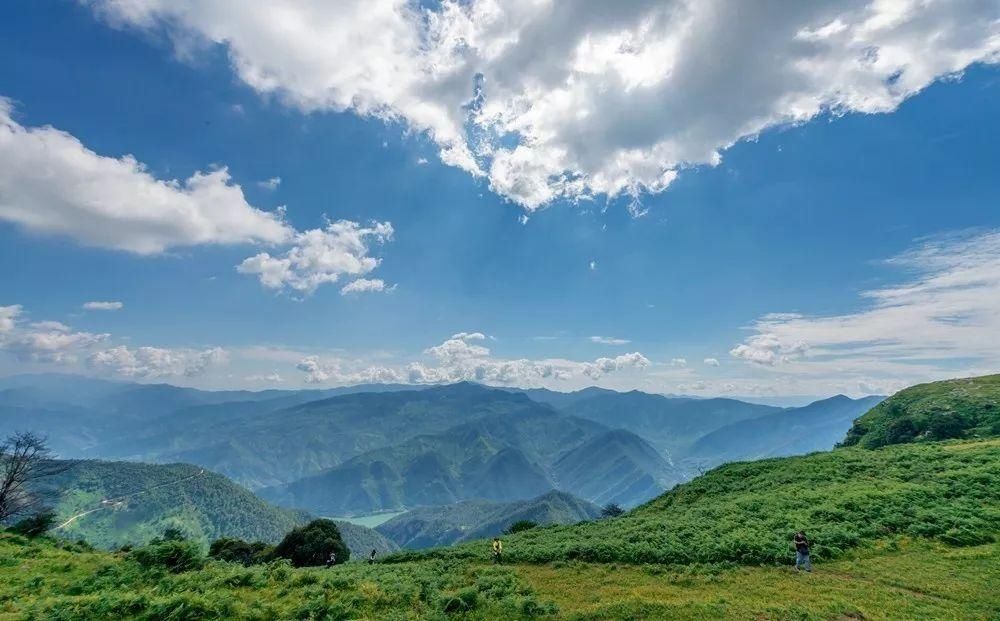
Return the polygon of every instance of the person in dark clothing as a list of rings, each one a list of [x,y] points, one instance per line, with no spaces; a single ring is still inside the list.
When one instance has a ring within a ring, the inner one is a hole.
[[[793,537],[793,544],[796,550],[795,571],[803,569],[807,572],[811,572],[810,549],[810,543],[804,531],[800,531]]]
[[[377,553],[375,549],[372,549],[368,559],[368,564],[372,566],[375,562]]]
[[[325,563],[327,568],[333,567],[337,561],[336,552],[331,552],[328,558]]]

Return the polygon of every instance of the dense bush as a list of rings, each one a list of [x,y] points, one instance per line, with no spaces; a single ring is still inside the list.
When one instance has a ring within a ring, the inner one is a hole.
[[[218,560],[241,564],[245,566],[266,563],[272,558],[274,547],[262,542],[248,542],[234,538],[221,538],[212,542],[209,549],[209,557]]]
[[[518,520],[510,525],[505,531],[505,534],[514,534],[532,529],[538,526],[536,522],[528,520]]]
[[[204,561],[201,550],[196,543],[188,541],[164,541],[152,544],[133,549],[128,556],[134,560],[140,565],[147,568],[161,567],[173,572],[181,572],[202,568]]]
[[[608,503],[602,507],[601,512],[601,516],[605,518],[616,517],[624,514],[625,510],[619,505],[615,503]]]
[[[337,525],[331,520],[317,519],[304,526],[292,529],[273,550],[274,557],[288,559],[295,567],[318,566],[325,564],[331,552],[335,553],[338,564],[347,562],[350,556],[350,552],[344,543]]]
[[[197,543],[184,539],[179,530],[169,528],[162,537],[152,540],[149,544],[134,549],[128,553],[128,557],[134,560],[139,565],[147,569],[162,568],[177,573],[199,569],[204,566],[204,559],[201,548]]]
[[[54,513],[50,511],[41,511],[33,515],[19,521],[10,528],[12,532],[29,537],[35,537],[43,535],[47,532],[55,525],[56,517]]]

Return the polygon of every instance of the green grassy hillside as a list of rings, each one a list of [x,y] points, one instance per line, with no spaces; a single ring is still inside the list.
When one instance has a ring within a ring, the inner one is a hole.
[[[721,565],[630,565],[563,562],[544,565],[489,566],[477,561],[457,562],[434,560],[395,564],[349,564],[330,569],[294,569],[279,563],[250,568],[213,561],[200,570],[178,573],[141,567],[130,555],[91,551],[76,545],[0,534],[0,621],[93,621],[109,619],[136,619],[146,621],[259,621],[285,619],[396,621],[461,619],[471,621],[535,619],[613,621],[649,619],[686,621],[831,620],[905,621],[922,620],[994,621],[1000,605],[1000,543],[959,548],[904,539],[818,566],[811,575],[797,575],[786,568]]]
[[[81,515],[55,533],[68,538],[81,538],[97,547],[112,548],[127,544],[144,543],[170,527],[178,528],[188,536],[205,543],[222,536],[275,543],[290,529],[309,521],[308,513],[274,507],[222,476],[188,464],[157,465],[123,462],[83,461],[45,483],[62,491],[55,506],[58,524],[62,524],[74,516]]]
[[[65,525],[53,531],[54,535],[72,540],[81,539],[98,548],[112,549],[125,545],[143,544],[170,527],[179,529],[192,539],[204,545],[221,536],[276,544],[289,530],[312,519],[308,513],[273,506],[223,476],[186,464],[159,465],[123,462],[83,461],[45,483],[49,487],[63,491],[54,496],[57,525]],[[383,554],[400,549],[395,543],[370,528],[338,521],[344,541],[357,558],[366,557],[373,547]]]
[[[804,528],[814,542],[813,556],[821,560],[839,557],[850,549],[870,545],[877,540],[902,535],[932,539],[955,545],[973,545],[992,542],[1000,535],[1000,438],[981,441],[896,445],[875,450],[849,448],[804,456],[724,465],[673,490],[619,518],[575,525],[538,528],[510,537],[504,547],[511,561],[532,563],[573,560],[628,563],[787,563],[790,555],[789,541],[793,533]],[[399,558],[475,558],[483,556],[483,542],[421,552],[403,552]]]
[[[180,574],[142,565],[142,555],[98,552],[73,544],[0,534],[0,621],[129,618],[155,620],[244,619],[535,619],[887,619],[963,619],[993,621],[1000,601],[1000,439],[895,445],[875,450],[849,448],[805,456],[723,466],[619,518],[566,527],[541,527],[504,539],[508,566],[488,567],[485,541],[417,554],[401,553],[377,565],[351,564],[330,569],[294,569],[279,563],[248,568],[216,562]],[[815,572],[799,576],[789,570],[791,531],[806,528],[814,540]]]
[[[1000,435],[1000,374],[980,377],[950,380],[918,385],[906,389],[889,398],[858,419],[848,433],[844,445],[858,445],[870,448],[893,444],[961,438],[987,437]]]

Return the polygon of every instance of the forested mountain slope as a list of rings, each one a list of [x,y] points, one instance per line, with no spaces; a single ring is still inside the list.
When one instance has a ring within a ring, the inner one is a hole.
[[[394,446],[367,452],[315,476],[307,477],[287,485],[260,490],[263,497],[285,506],[300,507],[321,515],[349,515],[447,504],[463,500],[482,499],[505,502],[533,497],[555,488],[589,499],[635,504],[651,497],[680,480],[680,474],[639,437],[622,430],[612,435],[628,438],[578,455],[574,450],[592,444],[610,432],[603,426],[580,418],[561,416],[549,407],[532,403],[529,409],[483,417],[437,434],[416,437]],[[580,468],[581,459],[587,462],[585,470]]]
[[[564,492],[552,491],[532,499],[505,503],[480,500],[471,500],[440,507],[425,507],[411,510],[378,526],[376,530],[405,548],[415,549],[446,545],[463,541],[499,536],[514,523],[523,520],[530,521],[540,525],[557,524],[570,524],[598,517],[601,510],[598,506]]]
[[[170,527],[177,528],[190,537],[206,543],[222,536],[275,543],[289,530],[308,521],[308,514],[270,505],[226,478],[197,466],[185,464],[157,465],[128,462],[79,461],[62,473],[45,481],[45,487],[61,491],[55,505],[58,524],[82,513],[97,510],[79,517],[56,532],[62,536],[84,539],[93,545],[105,548],[144,543]]]

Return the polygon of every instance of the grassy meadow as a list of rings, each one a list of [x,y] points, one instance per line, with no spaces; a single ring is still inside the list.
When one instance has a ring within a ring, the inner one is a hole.
[[[488,541],[386,556],[373,566],[355,561],[329,568],[293,568],[284,560],[249,567],[206,558],[194,541],[157,542],[116,552],[98,551],[83,542],[0,533],[0,621],[62,621],[120,619],[159,621],[240,620],[412,620],[576,619],[580,620],[701,619],[789,620],[922,619],[1000,620],[1000,438],[890,445],[874,449],[847,447],[829,452],[721,466],[620,517],[563,526],[537,527],[505,538],[505,565],[490,565]],[[802,528],[813,540],[813,574],[792,571],[791,535]]]

